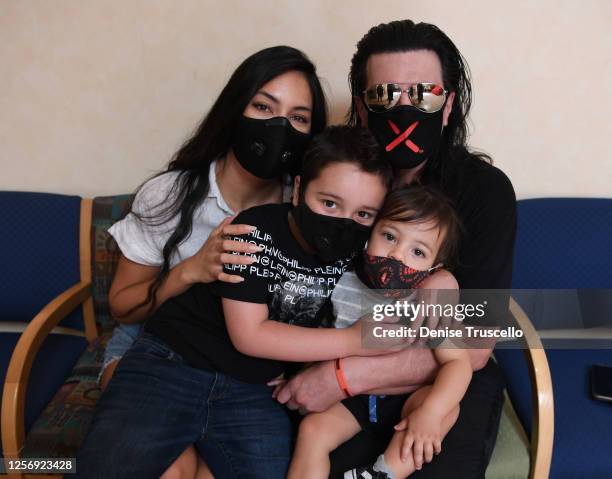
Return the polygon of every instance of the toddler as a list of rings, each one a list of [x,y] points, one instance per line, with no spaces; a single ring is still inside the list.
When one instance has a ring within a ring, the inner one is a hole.
[[[408,476],[441,451],[441,442],[458,417],[459,405],[473,374],[467,351],[453,347],[448,340],[434,350],[435,358],[441,366],[433,385],[423,387],[409,395],[373,396],[352,396],[342,371],[342,359],[336,359],[336,372],[339,385],[348,397],[324,412],[310,414],[302,420],[295,450],[288,478],[327,478],[329,474],[329,453],[364,429],[383,434],[395,428],[395,432],[385,452],[369,467],[353,469],[345,473],[346,479],[400,479]],[[343,275],[332,295],[332,302],[336,328],[350,327],[361,315],[361,299],[367,289],[411,290],[424,286],[429,289],[458,289],[457,282],[444,266],[449,264],[455,254],[459,227],[457,218],[451,205],[439,192],[425,186],[406,186],[389,193],[378,216],[366,249],[355,265],[355,270]]]

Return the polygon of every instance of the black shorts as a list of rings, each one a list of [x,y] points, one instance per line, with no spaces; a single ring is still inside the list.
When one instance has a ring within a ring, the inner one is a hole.
[[[411,479],[427,479],[451,477],[455,479],[483,479],[495,442],[504,398],[503,393],[504,382],[497,364],[491,358],[484,368],[474,373],[471,383],[461,404],[460,414],[456,424],[450,430],[442,444],[442,453],[433,461],[411,475]],[[384,451],[394,432],[392,426],[386,438],[383,430],[375,434],[365,429],[331,453],[331,470],[330,479],[342,479],[346,471],[358,466],[365,466],[373,464],[379,454]]]
[[[372,396],[376,402],[375,414],[372,414],[370,407],[370,395],[360,395],[344,399],[342,403],[355,418],[363,430],[367,430],[375,434],[383,433],[386,437],[394,431],[394,427],[401,419],[401,412],[405,402],[411,394],[403,394],[401,395],[379,396]]]

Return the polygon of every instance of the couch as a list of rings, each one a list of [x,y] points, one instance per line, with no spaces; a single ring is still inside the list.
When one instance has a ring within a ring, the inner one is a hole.
[[[612,199],[594,198],[540,198],[518,201],[518,227],[513,278],[513,295],[538,329],[544,348],[538,351],[545,355],[551,371],[554,402],[554,425],[546,424],[544,430],[532,408],[534,396],[540,394],[531,387],[521,351],[513,350],[496,351],[496,356],[507,377],[509,395],[525,429],[532,437],[536,434],[554,436],[549,476],[557,479],[574,478],[603,479],[612,477],[612,405],[591,398],[588,369],[595,364],[612,366]]]
[[[4,457],[74,457],[89,423],[100,392],[97,381],[105,345],[115,324],[109,313],[107,294],[118,257],[118,248],[106,230],[126,212],[129,201],[128,195],[85,199],[75,196],[19,192],[0,192],[1,226],[4,232],[0,260],[4,267],[3,286],[0,290],[0,378],[3,384],[2,405],[1,444]]]
[[[97,381],[105,345],[115,324],[109,313],[107,296],[119,252],[107,229],[126,213],[130,201],[127,195],[84,199],[73,196],[16,192],[0,192],[0,208],[11,213],[0,224],[11,234],[5,235],[2,262],[11,266],[3,272],[5,283],[0,303],[0,339],[3,343],[0,369],[5,376],[2,399],[2,448],[4,457],[74,457],[87,429],[100,393]],[[524,371],[516,378],[509,376],[509,380],[535,387],[534,401],[513,397],[522,408],[534,404],[535,416],[517,415],[510,400],[505,402],[497,443],[486,478],[543,477],[549,467],[552,444],[552,393],[546,357],[535,343],[527,352]],[[530,328],[529,321],[518,304],[513,303],[513,312],[523,327]],[[29,474],[24,477],[44,477]]]

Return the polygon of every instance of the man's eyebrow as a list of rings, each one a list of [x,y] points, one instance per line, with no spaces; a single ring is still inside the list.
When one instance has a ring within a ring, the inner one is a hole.
[[[256,93],[264,96],[274,103],[279,104],[280,102],[278,98],[264,90],[260,90]],[[293,110],[298,111],[304,111],[311,112],[312,110],[311,108],[304,106],[298,106],[293,108]]]

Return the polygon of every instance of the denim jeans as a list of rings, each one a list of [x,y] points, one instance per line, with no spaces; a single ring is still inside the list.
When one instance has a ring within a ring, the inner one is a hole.
[[[190,367],[180,356],[153,335],[144,332],[121,360],[107,389],[100,399],[83,445],[77,455],[76,478],[158,478],[189,445],[195,444],[217,478],[284,478],[290,461],[292,428],[287,411],[271,397],[272,390],[268,386],[244,383],[222,374]]]
[[[114,329],[111,337],[107,344],[105,351],[104,350],[103,364],[98,377],[99,382],[105,370],[111,362],[122,359],[121,358],[133,344],[134,342],[143,331],[143,323],[136,323],[132,324],[119,324]]]

